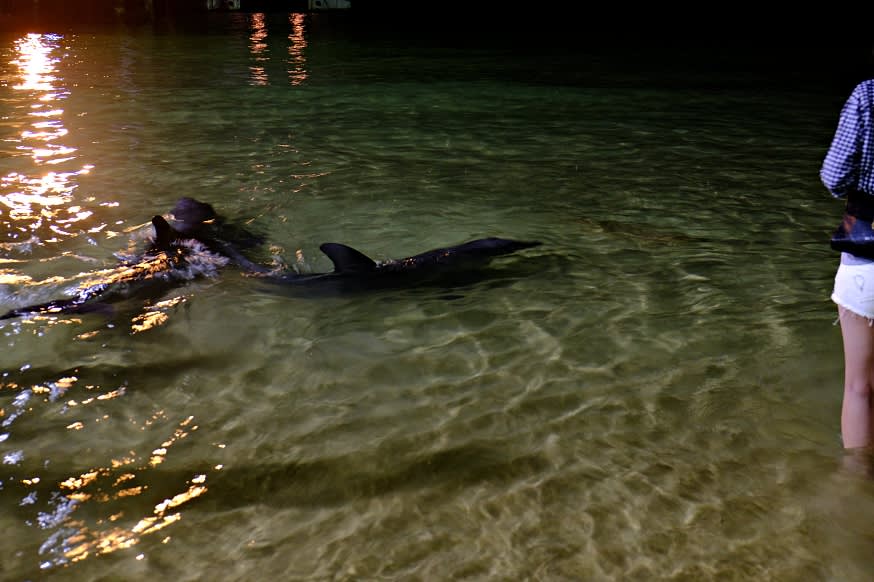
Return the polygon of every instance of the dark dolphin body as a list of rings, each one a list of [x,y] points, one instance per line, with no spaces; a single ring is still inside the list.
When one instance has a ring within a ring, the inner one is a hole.
[[[72,297],[12,309],[0,316],[0,320],[35,314],[82,313],[107,310],[110,303],[135,297],[154,297],[195,278],[215,276],[221,268],[233,262],[245,270],[259,273],[268,272],[266,268],[252,262],[243,255],[239,248],[247,248],[260,244],[261,240],[256,236],[236,226],[227,224],[215,212],[211,205],[189,198],[181,198],[171,212],[170,221],[157,214],[151,221],[154,232],[151,242],[143,252],[122,261],[117,267],[94,272],[75,292]]]
[[[403,289],[423,286],[456,287],[472,283],[489,276],[484,269],[493,258],[540,245],[540,241],[521,241],[498,238],[482,238],[455,246],[437,249],[401,259],[377,262],[351,247],[337,243],[325,243],[319,248],[333,261],[334,269],[331,273],[303,273],[273,270],[248,259],[241,251],[261,245],[264,240],[244,228],[225,222],[210,205],[190,198],[181,198],[169,215],[169,220],[159,215],[152,218],[153,237],[145,251],[126,258],[118,267],[94,272],[70,297],[12,309],[0,315],[0,320],[38,314],[81,313],[107,310],[110,303],[133,298],[149,300],[198,277],[214,277],[225,265],[234,264],[244,271],[258,276],[259,280],[273,284],[273,289],[299,290],[309,294],[324,295],[387,289]]]
[[[453,287],[474,282],[479,279],[483,268],[494,258],[541,245],[541,241],[522,241],[491,237],[473,240],[459,245],[436,249],[405,258],[378,262],[349,246],[337,243],[325,243],[319,247],[332,261],[335,269],[329,273],[289,273],[268,277],[269,281],[288,287],[327,295],[344,293],[425,286]]]

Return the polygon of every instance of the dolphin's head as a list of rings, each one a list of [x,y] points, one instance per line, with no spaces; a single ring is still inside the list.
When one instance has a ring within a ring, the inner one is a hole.
[[[189,197],[182,197],[176,204],[171,211],[171,222],[174,229],[183,234],[193,234],[200,229],[207,225],[215,223],[219,219],[218,215],[210,204],[193,199]]]

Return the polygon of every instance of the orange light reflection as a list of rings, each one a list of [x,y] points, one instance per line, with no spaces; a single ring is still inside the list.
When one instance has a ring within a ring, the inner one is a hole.
[[[269,56],[267,53],[268,48],[264,40],[267,36],[267,30],[264,13],[253,13],[250,18],[250,25],[252,32],[249,38],[250,42],[249,49],[253,57],[254,64],[250,66],[250,84],[255,85],[266,85],[270,82],[263,63],[269,60]]]
[[[40,232],[35,241],[54,242],[60,237],[74,236],[74,230],[59,226],[85,221],[93,215],[90,211],[79,208],[74,211],[67,208],[77,184],[77,177],[87,173],[94,167],[88,164],[72,169],[58,169],[62,165],[77,161],[77,148],[60,141],[69,137],[70,130],[64,126],[62,101],[69,96],[69,91],[63,87],[57,68],[68,51],[63,35],[31,33],[15,40],[15,55],[9,62],[18,69],[18,79],[9,84],[14,93],[10,98],[13,115],[7,117],[12,127],[22,127],[17,136],[7,139],[14,151],[31,158],[36,170],[36,174],[24,173],[24,164],[17,164],[17,168],[0,177],[0,207],[8,208],[8,224],[2,225],[5,239],[28,239],[28,232]]]
[[[14,86],[14,89],[40,91],[49,91],[54,89],[52,82],[56,79],[53,75],[55,59],[50,57],[50,47],[44,42],[44,35],[38,34],[29,34],[15,42],[20,57],[10,62],[19,66],[22,74],[22,82]]]
[[[131,334],[143,332],[162,325],[168,321],[169,317],[165,311],[186,301],[185,296],[180,296],[158,302],[148,308],[142,313],[134,317],[131,322]]]
[[[61,118],[64,110],[52,102],[67,97],[64,92],[55,87],[56,77],[56,65],[60,60],[53,56],[62,37],[55,35],[29,34],[15,42],[19,57],[10,62],[17,65],[21,74],[22,82],[12,87],[17,90],[33,94],[34,103],[30,107],[30,116],[38,119],[30,125],[34,130],[26,129],[21,132],[21,140],[17,149],[31,154],[37,162],[58,163],[52,159],[58,155],[68,155],[75,152],[75,148],[65,147],[51,142],[68,134]],[[36,142],[41,145],[35,145],[29,142]]]
[[[121,499],[144,495],[149,492],[149,485],[135,483],[138,476],[154,468],[154,462],[143,464],[132,451],[129,456],[111,460],[108,467],[97,468],[65,480],[59,484],[63,496],[68,502],[59,504],[59,519],[46,521],[58,526],[62,520],[65,530],[71,530],[70,535],[52,541],[56,545],[57,557],[53,562],[58,565],[79,561],[95,556],[109,553],[138,544],[143,536],[156,532],[182,519],[182,515],[178,510],[183,505],[207,492],[207,476],[201,473],[193,475],[188,481],[184,490],[155,504],[151,514],[132,519],[126,516],[124,511],[117,511],[97,520],[94,526],[89,526],[82,520],[73,519],[72,514],[80,503],[114,503]],[[198,428],[193,422],[194,418],[190,416],[181,421],[171,436],[161,444],[161,449],[154,451],[164,457],[172,446]],[[106,529],[97,529],[109,523],[118,524],[128,520],[129,526],[116,525]]]
[[[288,37],[289,42],[288,55],[289,53],[288,72],[289,81],[291,85],[298,85],[302,84],[306,81],[307,77],[305,50],[307,46],[304,23],[305,19],[303,14],[299,13],[291,13],[289,19],[292,30]]]
[[[252,13],[249,19],[250,32],[249,39],[249,51],[252,57],[249,69],[249,81],[251,85],[264,86],[270,84],[270,77],[267,71],[267,65],[270,61],[270,48],[267,42],[268,30],[264,13]],[[291,31],[287,37],[288,44],[286,69],[289,85],[301,85],[308,79],[305,51],[307,44],[305,30],[305,15],[300,13],[292,13],[288,15]]]

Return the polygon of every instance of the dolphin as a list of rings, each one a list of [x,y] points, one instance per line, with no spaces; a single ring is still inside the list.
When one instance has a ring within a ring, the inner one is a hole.
[[[164,237],[161,243],[168,244],[167,238],[186,239],[194,239],[205,245],[210,251],[226,257],[246,271],[253,273],[269,273],[270,269],[252,261],[243,255],[242,249],[249,249],[264,244],[263,237],[235,224],[230,223],[217,213],[210,204],[188,197],[184,197],[179,199],[170,213],[170,230],[156,228],[156,238]]]
[[[71,297],[15,308],[0,315],[0,320],[38,314],[81,313],[107,310],[109,303],[135,297],[154,297],[195,278],[216,276],[221,268],[233,263],[252,273],[266,273],[268,269],[249,260],[236,245],[250,247],[261,243],[260,238],[244,229],[226,224],[210,205],[191,198],[182,198],[176,204],[167,219],[157,214],[151,220],[153,234],[149,243],[143,252],[130,257],[122,257],[119,266],[90,273],[72,293]]]
[[[333,271],[325,273],[309,273],[287,272],[269,276],[265,280],[288,287],[309,289],[327,294],[369,291],[432,285],[449,287],[470,282],[494,258],[541,245],[541,241],[527,241],[490,237],[473,240],[458,245],[435,249],[404,258],[378,262],[358,250],[347,245],[333,242],[322,244],[319,248],[333,263]]]
[[[467,284],[484,276],[483,268],[494,258],[541,245],[541,241],[524,241],[493,237],[477,239],[458,245],[435,249],[405,258],[378,262],[348,245],[332,242],[321,244],[320,249],[333,263],[334,271],[326,273],[302,273],[290,270],[280,271],[255,263],[246,257],[241,250],[263,244],[262,238],[239,226],[225,222],[209,204],[185,197],[180,199],[169,214],[169,220],[158,214],[152,218],[153,237],[145,251],[124,259],[118,267],[94,272],[69,297],[12,309],[0,315],[0,320],[38,314],[83,313],[106,310],[109,303],[136,297],[154,297],[195,278],[216,276],[221,268],[233,264],[264,281],[289,289],[304,289],[329,294],[435,285],[449,287]]]

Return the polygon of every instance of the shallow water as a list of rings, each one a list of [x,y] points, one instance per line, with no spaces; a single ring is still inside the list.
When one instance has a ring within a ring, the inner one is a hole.
[[[844,96],[842,89],[760,71],[641,70],[590,52],[512,54],[482,47],[455,49],[342,34],[324,19],[294,15],[231,14],[211,18],[207,31],[66,31],[0,35],[0,311],[64,296],[90,272],[111,267],[157,213],[167,213],[180,196],[194,196],[263,234],[270,243],[253,258],[305,272],[331,269],[318,244],[344,241],[380,261],[485,236],[543,240],[543,246],[495,260],[482,281],[452,289],[416,289],[336,297],[288,294],[231,268],[152,299],[119,304],[114,312],[3,320],[0,356],[0,551],[3,580],[283,579],[867,580],[874,563],[874,487],[844,457],[839,438],[842,351],[829,291],[837,258],[824,243],[841,210],[818,182],[817,171]]]

